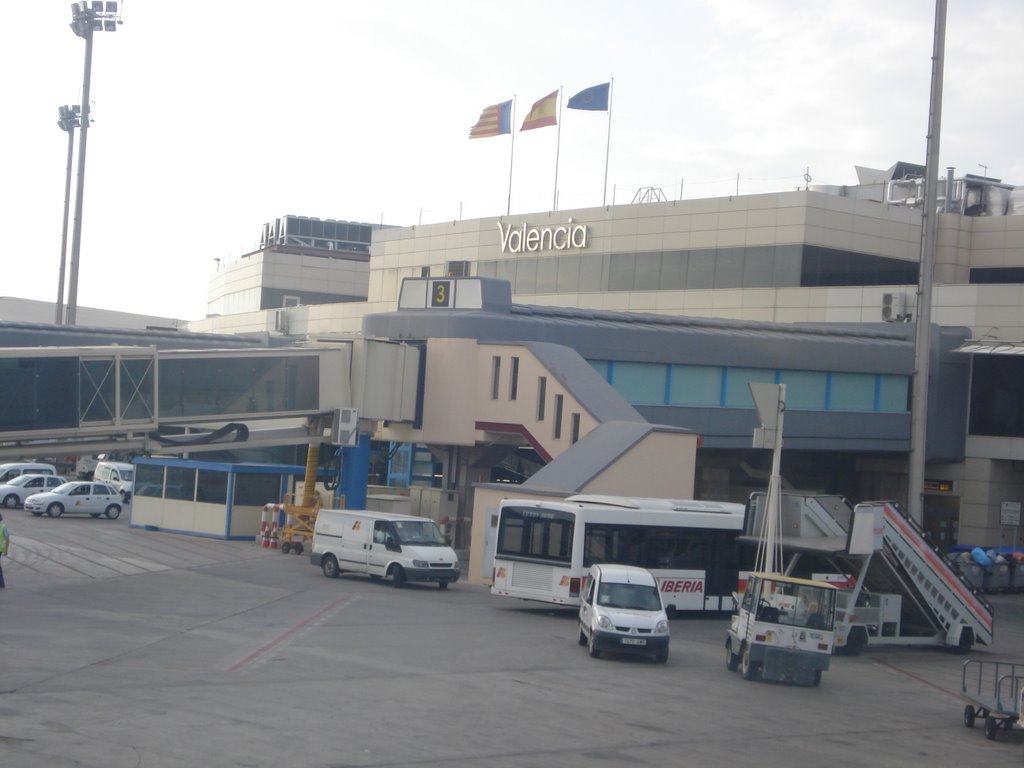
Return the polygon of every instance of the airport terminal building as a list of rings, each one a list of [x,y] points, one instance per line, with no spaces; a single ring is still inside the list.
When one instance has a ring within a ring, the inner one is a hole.
[[[260,331],[297,340],[361,335],[422,349],[423,408],[406,423],[380,422],[375,438],[428,446],[442,468],[434,481],[462,497],[460,517],[468,519],[473,489],[501,479],[523,480],[524,489],[559,491],[543,468],[556,459],[578,465],[580,455],[606,456],[611,423],[642,423],[695,436],[692,493],[703,498],[738,500],[766,485],[766,457],[749,446],[756,419],[746,383],[761,380],[787,384],[787,410],[782,476],[792,489],[842,494],[853,500],[906,499],[921,227],[919,168],[898,163],[886,171],[861,170],[861,185],[710,199],[644,203],[376,229],[372,232],[365,301],[318,303],[315,297],[284,306],[208,317],[190,329],[208,332]],[[1024,342],[1024,216],[1014,214],[1013,188],[992,179],[950,175],[944,188],[935,255],[924,525],[936,543],[1014,544],[1021,530],[1005,512],[1024,497],[1024,377],[1019,375]],[[640,495],[674,464],[645,456],[628,493]],[[221,275],[216,301],[232,306]],[[480,392],[467,397],[467,380]],[[510,398],[523,406],[511,415]]]

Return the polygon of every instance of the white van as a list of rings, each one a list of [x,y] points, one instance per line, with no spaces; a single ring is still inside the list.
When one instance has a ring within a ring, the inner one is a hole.
[[[407,582],[436,582],[440,589],[446,589],[450,583],[458,581],[460,573],[457,555],[448,545],[436,524],[428,518],[400,514],[357,510],[320,509],[317,515],[312,546],[311,563],[320,568],[326,577],[333,578],[344,572],[363,573],[374,579],[391,578],[394,587],[399,588]]]
[[[120,492],[122,499],[126,502],[130,500],[133,488],[134,466],[129,463],[124,463],[104,461],[100,461],[96,464],[93,474],[93,480],[106,483],[112,486]]]
[[[599,657],[602,651],[650,655],[659,663],[666,663],[669,651],[669,624],[657,580],[647,569],[634,566],[610,564],[598,564],[591,567],[584,597],[579,609],[579,645],[588,645],[590,657]]]
[[[23,474],[50,475],[57,475],[55,465],[44,463],[18,462],[20,463],[8,463],[0,464],[0,484],[6,484],[13,478]]]

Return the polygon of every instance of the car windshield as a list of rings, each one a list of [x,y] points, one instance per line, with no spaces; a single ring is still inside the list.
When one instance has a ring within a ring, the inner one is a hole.
[[[597,599],[598,605],[611,608],[656,611],[662,608],[660,596],[656,587],[647,585],[605,582],[601,584]]]
[[[67,482],[52,489],[52,492],[58,494],[67,495],[80,484],[76,482]]]
[[[24,486],[24,485],[35,477],[34,475],[24,474],[11,479],[7,483],[7,485],[18,487]]]
[[[431,520],[409,521],[397,520],[394,524],[400,544],[436,546],[447,546],[446,541],[435,523]]]
[[[120,474],[122,481],[131,481],[133,478],[133,470],[121,470]]]

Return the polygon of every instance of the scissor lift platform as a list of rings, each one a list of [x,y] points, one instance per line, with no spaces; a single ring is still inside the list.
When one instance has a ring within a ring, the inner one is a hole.
[[[281,543],[279,548],[284,555],[293,552],[300,555],[304,550],[306,544],[312,541],[317,516],[321,506],[319,495],[315,497],[314,505],[310,507],[285,503],[284,508],[286,515],[285,523],[280,532]]]

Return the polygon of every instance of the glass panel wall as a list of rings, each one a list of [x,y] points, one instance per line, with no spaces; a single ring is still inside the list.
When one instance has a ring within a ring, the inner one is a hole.
[[[851,285],[917,285],[917,263],[860,253],[798,244],[774,246],[762,246],[609,253],[574,253],[557,256],[523,257],[480,261],[476,263],[475,274],[482,277],[494,277],[510,280],[516,294],[661,290],[844,286]]]
[[[702,407],[754,408],[748,385],[751,382],[786,383],[787,407],[794,410],[825,411],[865,411],[895,413],[909,412],[909,377],[900,375],[834,373],[811,371],[676,365],[622,361],[591,360],[587,362],[624,398],[632,405],[660,405]]]

